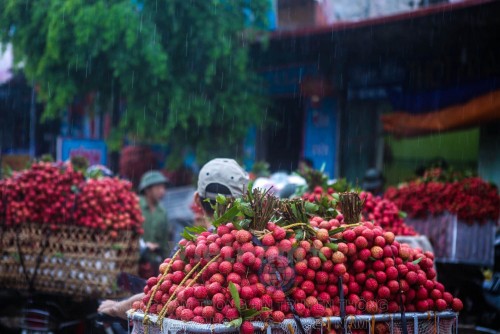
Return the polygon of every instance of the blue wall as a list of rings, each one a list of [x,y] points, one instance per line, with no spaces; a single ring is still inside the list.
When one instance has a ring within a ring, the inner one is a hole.
[[[314,164],[314,169],[319,169],[324,163],[325,167],[324,172],[332,179],[335,175],[335,167],[337,147],[337,130],[338,116],[336,100],[329,98],[323,98],[318,104],[314,105],[309,101],[306,105],[306,110],[305,135],[303,156],[312,160]]]

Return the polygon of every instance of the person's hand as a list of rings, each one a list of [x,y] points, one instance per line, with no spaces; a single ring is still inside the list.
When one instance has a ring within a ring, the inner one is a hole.
[[[100,305],[97,312],[105,314],[112,317],[116,317],[124,319],[127,319],[127,315],[126,312],[127,312],[129,308],[129,304],[127,300],[120,302],[115,301],[111,300],[104,300]]]
[[[155,251],[160,248],[158,243],[146,242],[146,246],[149,250],[154,252]]]

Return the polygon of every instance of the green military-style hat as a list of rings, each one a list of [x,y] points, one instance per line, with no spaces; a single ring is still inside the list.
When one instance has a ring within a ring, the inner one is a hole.
[[[169,181],[161,172],[157,171],[149,171],[144,174],[141,179],[138,191],[141,193],[147,188],[154,185],[161,184],[165,184]]]

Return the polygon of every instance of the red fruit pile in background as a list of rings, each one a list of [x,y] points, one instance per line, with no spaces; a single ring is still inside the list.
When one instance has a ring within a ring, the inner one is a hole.
[[[381,196],[374,196],[372,193],[363,191],[359,196],[364,201],[363,216],[365,220],[373,222],[375,225],[380,226],[386,231],[392,231],[395,235],[406,236],[414,236],[418,234],[412,227],[405,224],[400,211],[396,204],[390,200],[382,198]]]
[[[232,223],[218,226],[216,233],[202,232],[192,241],[182,240],[180,253],[172,259],[166,259],[160,267],[160,276],[149,278],[144,289],[145,297],[133,305],[134,309],[155,314],[161,314],[169,318],[200,323],[220,323],[241,317],[230,290],[230,282],[234,285],[241,299],[242,309],[265,310],[258,315],[245,318],[241,331],[252,332],[251,320],[268,320],[279,322],[292,317],[292,312],[286,299],[288,295],[299,317],[340,316],[339,279],[343,281],[342,288],[346,298],[346,311],[347,315],[362,314],[395,313],[400,311],[400,297],[407,312],[452,309],[460,312],[463,303],[446,291],[443,285],[437,282],[432,253],[424,253],[397,242],[394,234],[368,222],[350,227],[343,224],[343,217],[340,213],[335,219],[327,220],[314,216],[306,230],[315,232],[303,240],[288,226],[280,226],[270,221],[262,234],[258,234],[262,245],[254,244],[255,238],[249,231],[235,229]],[[282,291],[282,287],[290,283],[290,291]],[[281,283],[276,279],[276,271],[280,273]]]
[[[81,187],[76,199],[75,212],[75,218],[77,225],[104,230],[120,231],[121,230],[133,230],[142,235],[142,227],[143,219],[140,208],[138,198],[132,190],[132,185],[130,182],[116,178],[109,178],[105,177],[97,179],[88,179]]]
[[[313,191],[314,192],[308,193],[310,192],[306,192],[302,195],[302,199],[306,200],[313,203],[319,201],[324,197],[328,198],[329,200],[333,200],[332,194],[335,192],[333,188],[328,188],[325,190],[321,187],[320,186],[316,186]]]
[[[77,225],[104,230],[115,231],[112,235],[121,230],[133,230],[140,233],[143,220],[140,210],[138,198],[131,190],[131,183],[115,178],[103,178],[86,180],[81,172],[73,170],[71,165],[56,164],[40,162],[32,165],[30,169],[14,173],[11,177],[0,180],[0,224],[7,226],[14,226],[29,223],[45,224],[54,229],[62,225]]]
[[[466,221],[470,223],[477,222],[484,222],[488,220],[498,221],[500,213],[500,199],[497,188],[493,185],[477,177],[468,177],[462,179],[450,182],[433,181],[425,182],[419,179],[396,187],[388,188],[385,194],[385,198],[391,200],[412,218],[424,218],[430,215],[436,215],[441,214],[447,211],[458,216],[459,219]]]
[[[397,235],[406,236],[414,236],[418,234],[413,228],[405,224],[403,219],[400,214],[400,210],[395,203],[388,199],[385,199],[379,196],[374,196],[371,192],[362,191],[359,196],[364,203],[363,214],[363,219],[372,222],[377,226],[381,226],[386,231],[390,231]],[[320,205],[325,202],[325,198],[329,201],[335,200],[333,196],[335,192],[332,188],[328,188],[326,192],[322,187],[317,186],[312,193],[304,193],[301,199]]]

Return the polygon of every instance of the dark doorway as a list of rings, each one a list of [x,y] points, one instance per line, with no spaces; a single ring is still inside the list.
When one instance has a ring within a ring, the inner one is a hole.
[[[303,139],[303,117],[304,109],[302,100],[290,98],[274,99],[272,108],[269,113],[270,122],[265,132],[266,143],[265,146],[265,160],[270,164],[271,172],[282,171],[290,172],[297,169],[298,161],[301,155]]]

